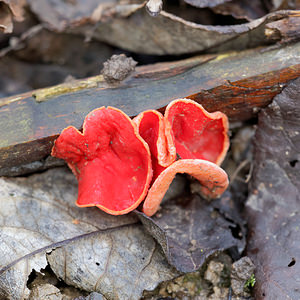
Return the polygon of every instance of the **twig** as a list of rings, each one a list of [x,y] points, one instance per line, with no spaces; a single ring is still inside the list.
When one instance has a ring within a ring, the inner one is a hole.
[[[238,174],[244,167],[250,163],[250,169],[249,173],[246,178],[244,182],[246,183],[249,182],[250,178],[251,178],[252,170],[252,164],[250,160],[249,159],[245,159],[247,160],[242,161],[236,169],[231,177],[231,185],[236,179]]]

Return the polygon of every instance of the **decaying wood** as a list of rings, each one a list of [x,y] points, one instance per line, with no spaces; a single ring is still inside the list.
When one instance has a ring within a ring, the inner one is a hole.
[[[237,53],[231,53],[217,56],[207,55],[173,63],[166,63],[141,67],[129,78],[117,86],[111,86],[100,79],[97,87],[88,88],[80,82],[81,88],[54,88],[31,92],[0,100],[0,175],[11,175],[11,169],[26,164],[45,159],[50,153],[54,141],[63,128],[71,125],[81,128],[85,115],[95,108],[110,105],[121,109],[131,117],[147,109],[163,109],[170,101],[177,98],[188,97],[198,101],[209,111],[219,110],[227,114],[231,120],[246,120],[254,116],[258,109],[269,104],[274,96],[279,93],[288,81],[300,76],[300,42],[283,48],[270,51],[260,51],[263,49],[255,49]],[[33,95],[43,95],[38,100]]]

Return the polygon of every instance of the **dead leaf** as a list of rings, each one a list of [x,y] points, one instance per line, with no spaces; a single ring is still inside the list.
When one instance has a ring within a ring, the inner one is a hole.
[[[7,33],[11,33],[13,30],[13,22],[14,20],[19,21],[17,22],[23,21],[24,17],[23,18],[24,12],[24,7],[26,4],[26,0],[1,0],[0,3],[0,32]]]
[[[287,18],[293,12],[289,11],[284,11],[271,13],[259,19],[244,24],[223,26],[208,26],[187,21],[170,13],[163,11],[155,18],[151,17],[143,8],[137,10],[127,18],[114,18],[109,22],[101,23],[93,29],[92,37],[100,41],[103,41],[118,47],[139,53],[160,55],[169,54],[175,55],[184,54],[207,50],[213,51],[240,50],[265,44],[270,42],[264,33],[266,25],[272,21]],[[67,29],[71,32],[84,34],[91,29],[91,25],[88,25]]]
[[[154,236],[161,246],[170,264],[178,270],[182,272],[192,272],[198,270],[203,264],[208,257],[217,252],[223,251],[232,248],[236,248],[241,252],[246,244],[242,237],[238,238],[233,237],[230,227],[236,224],[226,219],[215,209],[213,205],[197,195],[192,195],[184,198],[178,198],[164,204],[159,212],[151,218],[141,213],[136,211],[136,213],[150,234]]]
[[[183,1],[193,6],[202,8],[207,7],[215,7],[215,6],[231,1],[229,0],[185,0]]]
[[[58,248],[47,255],[48,262],[57,276],[62,279],[68,284],[75,286],[86,291],[95,291],[103,294],[106,298],[115,300],[119,299],[123,300],[139,299],[142,295],[143,290],[154,290],[159,282],[169,280],[177,276],[177,272],[172,270],[166,260],[157,244],[152,237],[146,234],[141,225],[134,224],[134,225],[115,230],[110,230],[103,233],[94,234],[88,237],[74,242],[62,248]]]
[[[109,286],[120,299],[127,299],[122,297],[128,291],[132,291],[132,299],[139,299],[144,288],[152,289],[162,280],[167,280],[176,275],[166,262],[159,250],[154,240],[143,231],[141,226],[135,224],[138,220],[132,215],[128,215],[115,217],[107,214],[96,208],[79,208],[75,206],[77,187],[75,176],[65,169],[53,169],[44,173],[25,178],[8,179],[0,178],[0,253],[1,257],[0,276],[0,297],[12,299],[26,299],[30,293],[26,285],[29,275],[33,269],[38,272],[47,265],[46,254],[53,250],[49,256],[50,266],[70,284],[78,286],[88,278],[87,290],[101,292],[103,290],[109,295],[105,278],[110,278]],[[68,271],[68,275],[61,275],[60,267],[62,262],[64,267]],[[98,271],[93,274],[86,275],[92,267]],[[108,255],[109,243],[114,246],[111,250],[111,255]],[[157,275],[150,277],[149,272]],[[110,261],[112,256],[118,258]],[[120,274],[126,274],[126,282],[124,277]],[[52,249],[59,247],[58,251]],[[145,276],[148,280],[142,280]],[[116,272],[121,273],[116,276]],[[118,268],[122,265],[122,269]]]
[[[300,109],[300,79],[298,78],[287,86],[282,92],[274,98],[273,103],[260,113],[258,128],[254,139],[255,143],[255,155],[254,168],[251,185],[251,194],[247,201],[246,212],[249,222],[249,235],[248,254],[256,266],[256,277],[255,294],[257,299],[300,299],[300,292],[299,288],[300,282],[300,220],[299,216],[300,210]]]
[[[17,51],[14,52],[15,56],[25,61],[44,63],[49,63],[69,67],[72,71],[73,76],[75,71],[77,71],[77,76],[87,76],[87,74],[99,75],[101,68],[101,64],[109,58],[111,57],[112,51],[111,47],[99,42],[93,42],[85,43],[83,37],[66,34],[55,33],[41,27],[35,33],[30,35],[29,34],[22,36],[22,41],[23,47]]]
[[[276,10],[286,9],[290,9],[299,10],[300,8],[300,1],[298,0],[271,0],[270,3],[265,2],[267,6],[270,6],[273,11]]]
[[[28,3],[32,11],[38,16],[40,20],[47,24],[53,29],[62,30],[72,23],[92,16],[93,12],[97,9],[100,4],[107,4],[111,5],[117,2],[117,0],[94,0],[78,1],[44,0],[34,1],[36,0],[28,0]]]
[[[29,62],[62,66],[68,68],[71,75],[78,77],[85,77],[89,75],[98,75],[100,72],[102,63],[106,61],[110,57],[113,52],[112,48],[102,43],[96,42],[85,43],[83,37],[66,34],[55,33],[45,29],[42,26],[38,25],[31,28],[20,36],[17,42],[12,46],[5,48],[0,51],[0,56],[10,54],[25,62]]]
[[[79,1],[56,1],[44,0],[40,1],[28,0],[30,8],[38,17],[44,26],[55,31],[81,34],[89,39],[93,38],[136,53],[160,55],[169,54],[175,55],[191,53],[210,49],[212,51],[239,50],[270,43],[264,33],[265,26],[272,21],[288,18],[294,11],[279,11],[271,13],[259,19],[244,24],[221,26],[204,25],[189,21],[171,13],[163,11],[155,19],[147,13],[143,4],[133,4],[129,1],[121,2],[114,0],[90,0],[83,3]],[[249,19],[264,15],[263,8],[249,5],[245,7],[237,3],[232,10],[238,15],[249,16]],[[226,2],[225,0],[205,1],[191,1],[195,6],[213,6]]]
[[[85,297],[82,296],[78,298],[74,299],[75,300],[108,300],[105,297],[98,293],[94,292],[89,295]]]
[[[27,0],[2,0],[0,1],[6,3],[9,7],[12,13],[15,20],[19,22],[23,21],[24,19],[24,13],[25,7],[27,4]]]
[[[42,299],[57,300],[61,300],[62,298],[62,296],[59,289],[53,285],[49,284],[44,284],[40,285],[34,286],[31,292],[29,300],[38,300]]]
[[[7,33],[11,33],[13,30],[13,26],[12,13],[8,5],[2,2],[0,2],[0,32]]]
[[[231,15],[236,18],[239,19],[245,19],[249,21],[262,17],[268,13],[267,9],[266,9],[264,4],[263,1],[259,0],[254,0],[250,1],[246,0],[232,0],[228,2],[226,2],[213,8],[213,11],[216,13],[226,15]]]

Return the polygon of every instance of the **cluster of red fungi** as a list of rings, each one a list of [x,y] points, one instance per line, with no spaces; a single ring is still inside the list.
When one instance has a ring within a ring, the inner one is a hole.
[[[148,110],[141,113],[132,120],[121,110],[111,107],[101,107],[90,112],[84,120],[82,132],[71,126],[64,129],[56,141],[52,150],[52,156],[65,159],[78,181],[78,194],[77,205],[81,207],[95,206],[108,213],[114,215],[126,214],[138,207],[143,200],[143,212],[150,217],[156,212],[169,186],[177,173],[186,173],[196,178],[201,184],[201,192],[204,197],[211,198],[219,197],[226,189],[228,185],[228,178],[226,172],[219,167],[225,157],[229,146],[227,116],[220,112],[208,113],[202,106],[192,100],[180,99],[171,102],[167,107],[164,115],[155,110]]]

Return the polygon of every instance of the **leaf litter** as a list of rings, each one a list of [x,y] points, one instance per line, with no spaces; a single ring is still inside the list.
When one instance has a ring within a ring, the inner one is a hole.
[[[233,252],[241,253],[245,246],[245,230],[243,222],[237,211],[232,208],[228,209],[228,201],[232,200],[232,196],[229,192],[225,192],[221,198],[216,200],[211,203],[196,194],[188,194],[169,201],[163,205],[160,211],[151,218],[140,212],[135,211],[145,227],[161,246],[167,258],[169,263],[179,271],[186,273],[196,271],[201,268],[207,258],[216,253],[228,250],[233,250]],[[236,227],[237,225],[241,230],[239,237],[234,236],[231,229]]]
[[[160,282],[170,280],[186,272],[196,271],[203,265],[207,258],[222,251],[234,248],[241,252],[244,247],[244,238],[234,238],[230,228],[233,223],[222,215],[222,210],[196,195],[190,195],[180,204],[170,200],[165,204],[158,217],[150,218],[138,213],[147,229],[156,239],[153,239],[138,222],[137,218],[132,214],[116,217],[106,214],[95,208],[77,208],[74,204],[77,186],[75,177],[63,167],[25,178],[1,179],[0,239],[6,242],[1,244],[0,251],[2,255],[0,274],[0,292],[3,297],[14,295],[14,299],[28,298],[30,292],[25,285],[32,270],[40,273],[48,264],[57,276],[66,283],[86,291],[100,293],[108,299],[139,299],[144,290],[153,290]],[[156,233],[149,230],[151,226],[156,226]],[[179,202],[182,197],[176,197]]]
[[[196,14],[201,13],[200,7],[211,7],[217,13],[230,14],[238,18],[244,18],[251,21],[244,23],[218,26],[213,19],[207,25],[200,22],[193,22],[181,17],[181,6],[175,13],[163,10],[155,19],[146,12],[144,1],[118,1],[114,0],[106,1],[89,0],[83,3],[74,1],[51,1],[47,0],[39,1],[28,0],[29,9],[37,16],[45,28],[55,32],[83,35],[88,40],[93,39],[137,53],[157,55],[176,55],[192,53],[207,50],[212,51],[239,50],[263,45],[276,42],[277,40],[269,39],[266,28],[275,21],[282,20],[290,24],[289,19],[295,14],[290,10],[274,11],[264,9],[261,1],[256,1],[254,6],[238,1],[216,0],[212,1],[203,1],[185,0],[195,6]],[[206,11],[207,16],[211,15]],[[290,26],[294,26],[293,22]]]
[[[154,289],[159,282],[169,280],[178,274],[167,263],[161,251],[153,239],[146,233],[133,215],[128,215],[116,217],[103,213],[98,208],[77,208],[74,204],[77,188],[75,179],[72,174],[64,169],[53,169],[44,173],[31,176],[27,178],[1,179],[0,207],[0,240],[1,265],[0,272],[0,295],[5,298],[18,299],[28,298],[29,292],[26,283],[32,270],[38,272],[49,264],[56,274],[67,282],[75,286],[91,292],[95,291],[108,295],[108,299],[139,299],[144,289]]]
[[[254,167],[249,196],[246,207],[249,230],[249,237],[247,251],[257,268],[255,274],[256,279],[255,294],[256,298],[277,299],[300,299],[300,263],[300,220],[299,216],[300,204],[300,104],[299,100],[300,86],[300,79],[298,78],[287,86],[280,94],[276,96],[271,104],[259,114],[258,128],[255,137]]]

